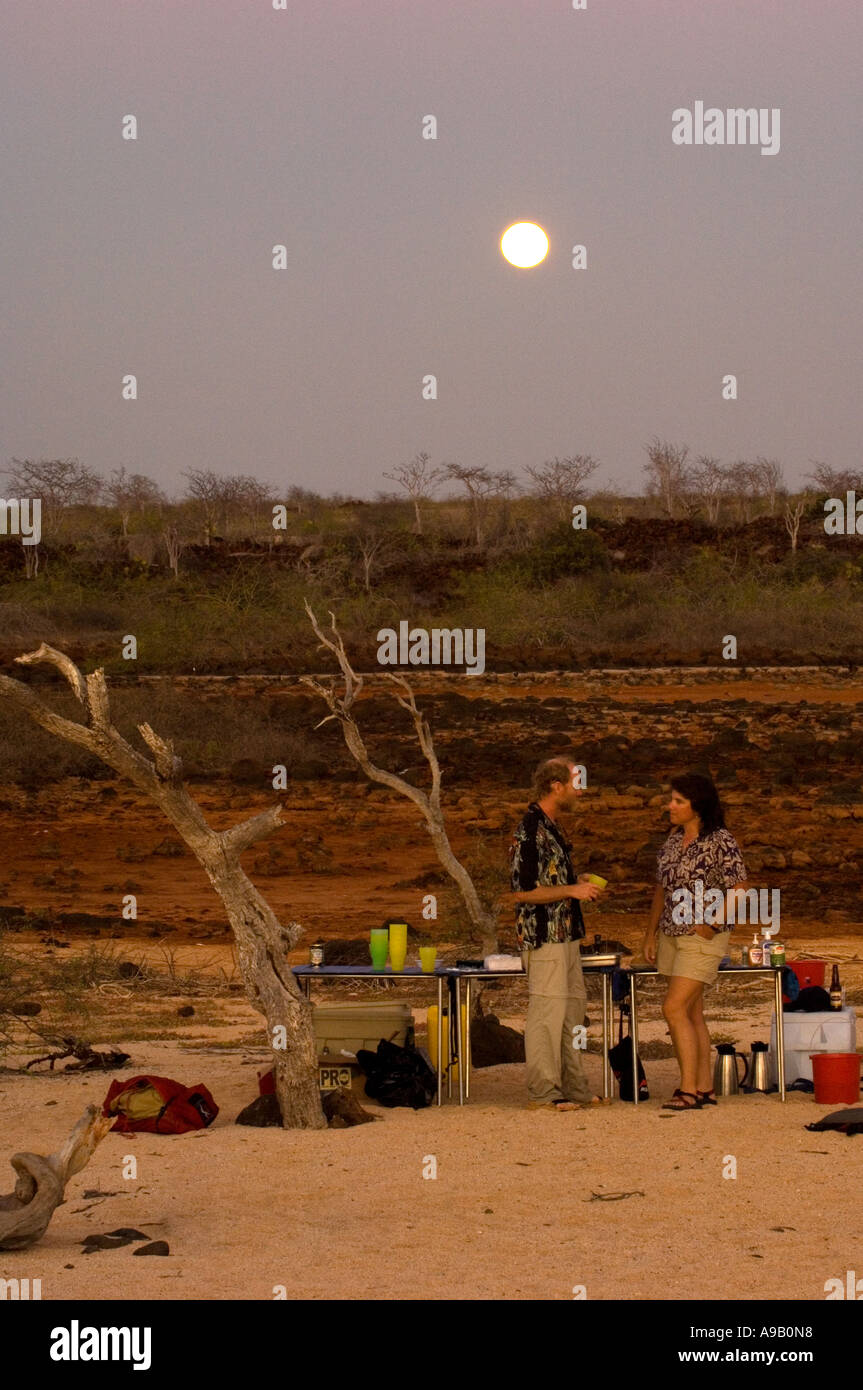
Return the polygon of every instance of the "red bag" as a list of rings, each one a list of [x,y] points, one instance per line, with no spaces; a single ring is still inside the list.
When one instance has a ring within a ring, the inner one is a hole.
[[[103,1105],[103,1115],[118,1115],[112,1131],[126,1132],[133,1131],[166,1134],[178,1134],[207,1127],[220,1111],[208,1089],[202,1084],[186,1087],[171,1079],[147,1074],[135,1077],[130,1080],[116,1080],[112,1082]]]

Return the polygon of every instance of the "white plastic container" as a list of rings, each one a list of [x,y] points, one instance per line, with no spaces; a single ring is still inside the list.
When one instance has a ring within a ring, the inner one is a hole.
[[[799,1077],[813,1081],[813,1072],[810,1054],[814,1052],[850,1053],[856,1051],[856,1014],[854,1008],[845,1008],[840,1011],[794,1012],[783,1014],[785,1051],[785,1076],[786,1088]],[[778,1085],[778,1072],[776,1058],[776,1022],[775,1010],[772,1017],[769,1049],[771,1080]]]

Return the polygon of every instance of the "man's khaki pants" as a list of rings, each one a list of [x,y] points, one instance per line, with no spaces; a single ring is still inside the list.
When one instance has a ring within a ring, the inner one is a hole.
[[[528,977],[528,1004],[525,1029],[526,1073],[529,1102],[536,1104],[545,1104],[562,1099],[584,1103],[589,1102],[593,1093],[588,1084],[583,1062],[583,1047],[573,1047],[573,1029],[583,1024],[586,1012],[586,994],[581,965],[579,941],[543,945],[522,951],[523,966]]]

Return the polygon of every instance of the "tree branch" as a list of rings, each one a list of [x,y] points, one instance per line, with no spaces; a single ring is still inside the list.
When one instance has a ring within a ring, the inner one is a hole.
[[[29,665],[45,663],[54,665],[67,680],[79,702],[89,711],[88,693],[82,673],[71,659],[65,654],[42,642],[36,651],[24,654],[14,659],[18,664]]]
[[[251,845],[275,832],[285,823],[283,809],[279,804],[220,833],[220,839],[226,852],[231,855],[238,855]]]

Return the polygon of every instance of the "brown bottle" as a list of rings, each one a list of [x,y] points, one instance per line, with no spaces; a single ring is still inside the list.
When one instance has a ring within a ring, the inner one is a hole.
[[[842,1009],[842,990],[839,977],[838,965],[834,964],[832,968],[832,974],[829,994],[830,1000],[830,1008],[837,1011]]]

